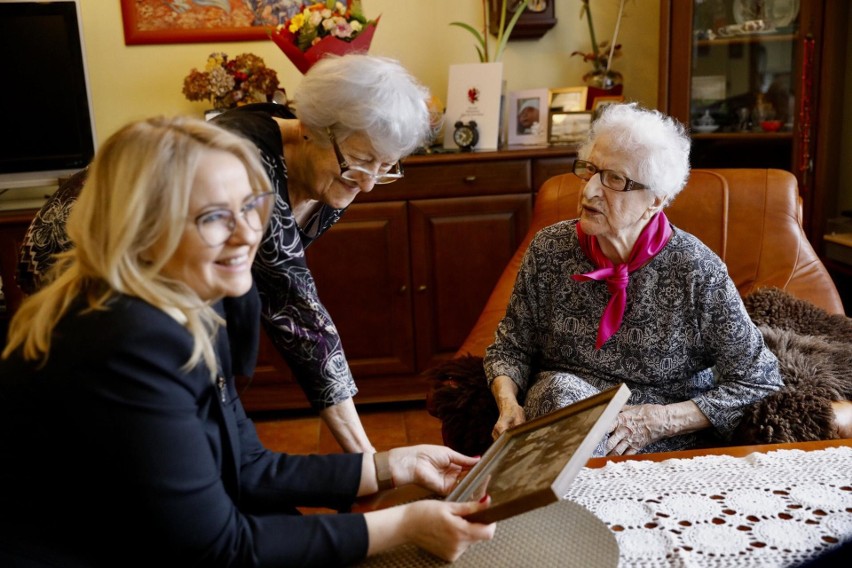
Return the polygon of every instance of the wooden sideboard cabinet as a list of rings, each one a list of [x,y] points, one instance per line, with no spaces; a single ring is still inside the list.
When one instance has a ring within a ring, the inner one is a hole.
[[[398,183],[377,187],[368,194],[362,194],[333,228],[307,250],[308,263],[323,301],[341,334],[344,349],[358,387],[357,404],[424,399],[428,385],[421,373],[453,355],[473,326],[495,284],[529,227],[535,191],[548,177],[569,171],[576,153],[573,147],[546,148],[412,156],[405,161],[405,178]],[[271,343],[264,336],[256,374],[250,383],[242,385],[241,396],[248,411],[264,411],[307,407],[307,400]]]
[[[375,187],[370,193],[360,195],[343,217],[329,232],[309,247],[306,255],[321,298],[341,333],[344,349],[360,391],[355,400],[357,404],[424,399],[428,385],[421,373],[453,355],[472,328],[496,282],[529,227],[535,192],[547,178],[569,171],[577,153],[573,147],[543,148],[414,156],[405,160],[405,178],[397,183]],[[308,408],[306,397],[264,333],[255,377],[238,385],[246,408],[249,412]],[[0,213],[0,273],[9,310],[0,314],[0,331],[5,332],[8,316],[23,298],[13,279],[21,241],[35,210]]]

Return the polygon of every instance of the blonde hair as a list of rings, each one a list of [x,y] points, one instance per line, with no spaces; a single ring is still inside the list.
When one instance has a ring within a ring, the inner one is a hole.
[[[217,150],[228,152],[238,158],[246,168],[253,193],[258,194],[271,191],[271,185],[262,166],[256,147],[238,136],[201,120],[185,117],[157,117],[128,124],[113,135],[102,146],[91,165],[86,183],[68,218],[67,233],[75,247],[60,255],[48,278],[49,284],[24,301],[10,323],[8,343],[3,352],[3,359],[20,347],[24,359],[45,362],[49,355],[53,330],[77,297],[84,295],[89,310],[109,309],[108,301],[119,293],[137,297],[167,313],[185,326],[194,337],[194,350],[185,368],[193,368],[203,359],[214,378],[218,369],[212,340],[222,321],[213,308],[185,284],[163,276],[160,272],[176,249],[186,228],[190,197],[200,161],[207,152]],[[272,207],[265,212],[267,220]]]

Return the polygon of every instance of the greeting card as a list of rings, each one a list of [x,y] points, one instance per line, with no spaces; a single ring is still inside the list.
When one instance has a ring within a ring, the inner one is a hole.
[[[450,149],[457,148],[453,138],[456,123],[475,121],[479,134],[478,143],[474,146],[474,150],[496,150],[499,144],[501,109],[502,81],[502,62],[492,63],[458,64],[450,66],[448,84],[447,106],[445,116],[444,147]]]

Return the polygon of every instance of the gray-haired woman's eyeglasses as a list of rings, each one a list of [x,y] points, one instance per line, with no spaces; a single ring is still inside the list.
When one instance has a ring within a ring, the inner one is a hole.
[[[346,160],[339,147],[334,134],[330,128],[327,128],[327,133],[333,147],[340,169],[340,176],[346,180],[355,183],[361,183],[368,180],[372,180],[377,184],[387,184],[395,182],[404,177],[404,173],[400,161],[398,161],[385,172],[380,172],[376,175],[362,167],[355,165],[350,165]]]
[[[601,183],[605,187],[611,190],[620,192],[625,191],[649,189],[649,186],[636,182],[617,172],[612,170],[601,169],[592,163],[584,160],[575,160],[573,166],[572,173],[581,179],[588,181],[596,174],[600,174]]]
[[[211,247],[220,246],[229,240],[235,231],[237,222],[237,215],[231,209],[218,209],[208,211],[196,217],[195,222],[199,234],[206,244]],[[267,211],[274,193],[269,192],[250,196],[237,213],[244,220],[248,227],[255,231],[262,231],[267,217]]]

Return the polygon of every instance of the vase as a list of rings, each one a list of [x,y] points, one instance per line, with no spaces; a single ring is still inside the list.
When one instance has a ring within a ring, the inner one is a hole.
[[[623,77],[621,73],[613,70],[607,71],[602,70],[600,71],[593,71],[585,75],[583,78],[587,86],[609,90],[622,85],[623,81]]]
[[[620,72],[611,70],[607,71],[602,70],[589,72],[583,78],[588,88],[586,110],[592,110],[596,99],[602,97],[617,97],[622,95],[623,91],[623,78]]]

